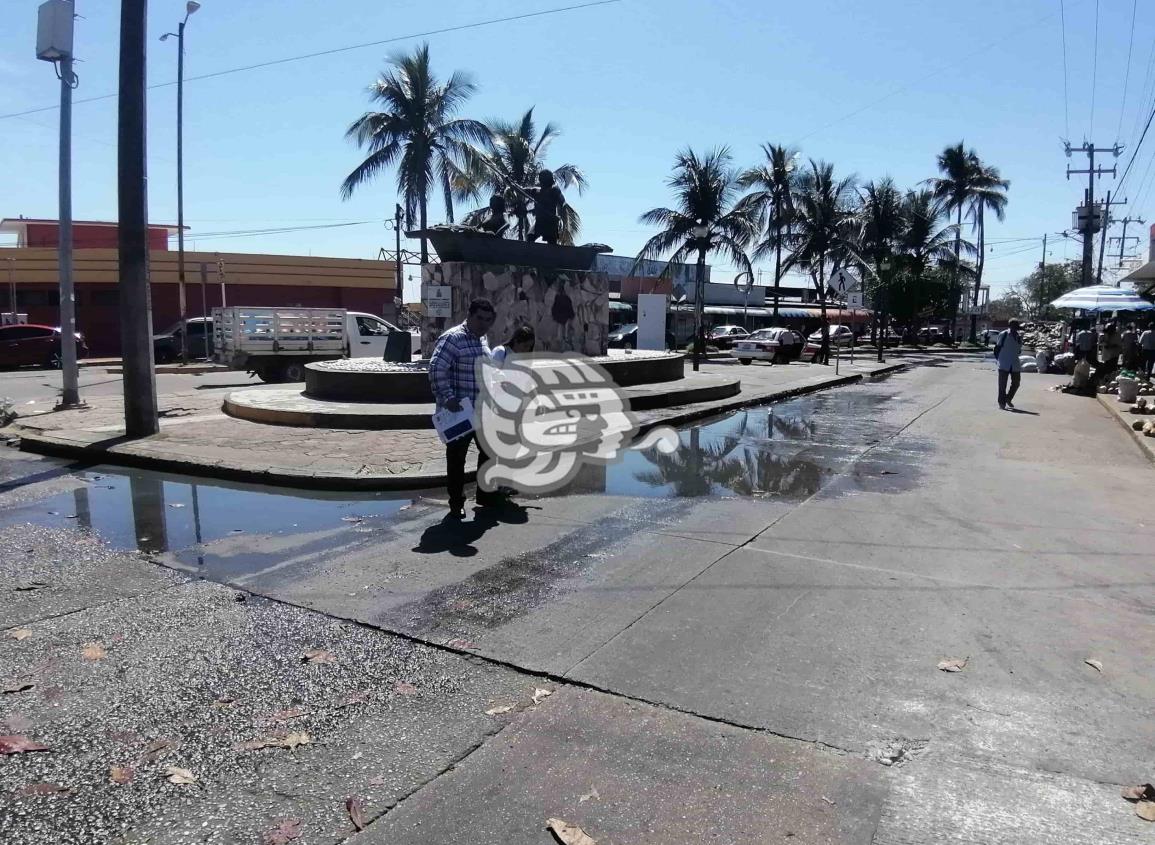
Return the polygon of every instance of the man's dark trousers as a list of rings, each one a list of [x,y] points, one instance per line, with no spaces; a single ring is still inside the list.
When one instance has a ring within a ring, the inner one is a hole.
[[[1008,371],[1000,369],[998,373],[998,404],[1001,409],[1009,403],[1013,403],[1013,399],[1020,385],[1021,379],[1021,373]],[[1010,380],[1010,388],[1008,392],[1007,388],[1008,376]]]
[[[450,508],[463,507],[465,502],[464,488],[465,480],[465,466],[468,450],[471,442],[476,442],[478,454],[477,467],[479,471],[489,459],[475,433],[472,433],[446,444],[447,486]],[[479,498],[485,498],[484,493],[479,491]]]

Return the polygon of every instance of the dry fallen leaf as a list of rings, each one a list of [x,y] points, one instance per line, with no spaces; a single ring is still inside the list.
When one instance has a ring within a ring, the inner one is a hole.
[[[301,745],[310,744],[312,740],[309,734],[303,731],[290,733],[281,740],[280,746],[290,750],[294,750]]]
[[[363,805],[359,798],[351,797],[346,800],[346,808],[351,822],[358,831],[362,830],[367,826],[367,821]]]
[[[1124,799],[1132,802],[1136,802],[1144,800],[1155,801],[1155,786],[1149,783],[1125,787],[1121,790],[1121,794]]]
[[[579,797],[579,804],[584,803],[590,800],[600,799],[600,795],[595,787],[588,793],[584,794]]]
[[[398,693],[404,695],[412,695],[418,693],[418,688],[412,683],[404,681],[399,681],[394,685],[393,690]]]
[[[123,766],[111,766],[109,774],[109,778],[112,783],[123,785],[132,781],[134,777],[134,772],[131,767]]]
[[[553,694],[552,690],[541,688],[537,688],[532,696],[532,700],[534,705],[538,704],[547,697]]]
[[[330,663],[336,662],[336,656],[330,651],[323,649],[311,649],[304,652],[302,658],[302,662],[311,664]]]
[[[1094,668],[1099,672],[1102,673],[1103,669],[1103,664],[1099,661],[1095,659],[1085,659],[1084,663]]]
[[[220,707],[228,707],[236,703],[236,699],[229,696],[221,696],[214,700],[213,706]]]
[[[162,739],[151,742],[146,748],[141,761],[151,762],[162,758],[175,748],[179,747],[179,743],[169,740]]]
[[[580,827],[555,818],[551,818],[546,821],[546,826],[563,845],[597,845],[596,841],[585,833]]]
[[[31,629],[23,628],[16,628],[8,631],[7,636],[12,639],[20,641],[32,636],[33,633]]]
[[[504,705],[500,706],[496,706],[484,712],[487,715],[493,716],[507,713],[513,709],[512,705]]]
[[[1155,801],[1144,801],[1137,802],[1135,812],[1139,817],[1147,821],[1155,822]]]
[[[33,741],[22,735],[4,735],[0,737],[0,754],[7,755],[21,753],[41,751],[49,751],[48,747],[38,742]]]
[[[357,691],[346,696],[337,702],[336,707],[342,708],[367,702],[371,694],[367,691]]]
[[[301,834],[302,820],[295,818],[283,820],[274,828],[266,832],[262,838],[262,845],[284,845],[299,838]]]
[[[475,649],[479,647],[475,642],[468,640],[459,638],[455,638],[447,641],[445,645],[450,648],[465,649]]]
[[[305,715],[309,712],[303,708],[295,707],[275,712],[269,717],[269,721],[274,722],[280,722],[292,720]]]
[[[969,656],[961,659],[957,658],[948,659],[940,661],[937,665],[938,669],[945,672],[960,672],[967,664],[969,660]]]
[[[181,785],[188,785],[197,783],[196,776],[189,770],[174,766],[170,766],[166,768],[167,780],[171,783]]]
[[[0,693],[7,694],[14,694],[28,691],[34,688],[35,684],[24,681],[14,681],[6,684],[0,688]]]
[[[51,795],[70,792],[70,788],[54,783],[44,782],[27,785],[19,790],[19,794],[23,796],[40,796]]]
[[[82,657],[87,660],[94,661],[101,660],[107,656],[107,652],[102,643],[98,641],[96,642],[86,643],[82,648],[81,653]]]

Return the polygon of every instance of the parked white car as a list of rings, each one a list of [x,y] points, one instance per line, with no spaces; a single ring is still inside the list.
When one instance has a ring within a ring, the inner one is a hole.
[[[730,354],[739,360],[742,365],[748,365],[757,360],[776,362],[793,360],[800,354],[803,344],[803,339],[798,333],[786,328],[768,328],[755,331],[747,337],[735,342]]]

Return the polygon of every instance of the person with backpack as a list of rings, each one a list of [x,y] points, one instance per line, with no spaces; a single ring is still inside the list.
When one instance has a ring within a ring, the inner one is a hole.
[[[1021,377],[1021,357],[1023,346],[1022,336],[1019,332],[1021,323],[1017,320],[1011,320],[1008,329],[999,334],[994,349],[994,353],[998,367],[998,405],[1000,409],[1015,410],[1013,399],[1020,385]],[[1008,391],[1008,380],[1010,384]]]

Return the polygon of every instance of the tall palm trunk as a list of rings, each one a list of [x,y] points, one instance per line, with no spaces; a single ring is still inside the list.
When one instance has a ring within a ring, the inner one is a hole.
[[[820,302],[821,330],[820,362],[824,365],[829,365],[830,345],[829,327],[826,300],[826,290],[824,269],[825,265],[825,258],[823,254],[818,267],[818,289]]]
[[[422,234],[420,239],[421,259],[422,267],[429,262],[428,241],[424,233],[427,227],[427,206],[428,202],[424,190],[419,200],[419,221]]]
[[[961,203],[957,211],[957,224],[954,251],[954,265],[952,273],[951,305],[950,336],[950,342],[953,343],[956,329],[958,305],[958,295],[960,288],[961,251],[961,230],[963,211]]]
[[[773,314],[774,322],[777,322],[779,315],[780,283],[781,275],[781,237],[782,231],[781,222],[781,196],[775,195],[775,245],[776,257],[774,281],[774,295]]]
[[[977,312],[980,299],[981,286],[985,257],[985,236],[984,205],[980,202],[977,210],[978,254],[976,264],[976,275],[973,299],[973,308],[970,325],[970,335],[969,339],[971,343],[977,343]]]

